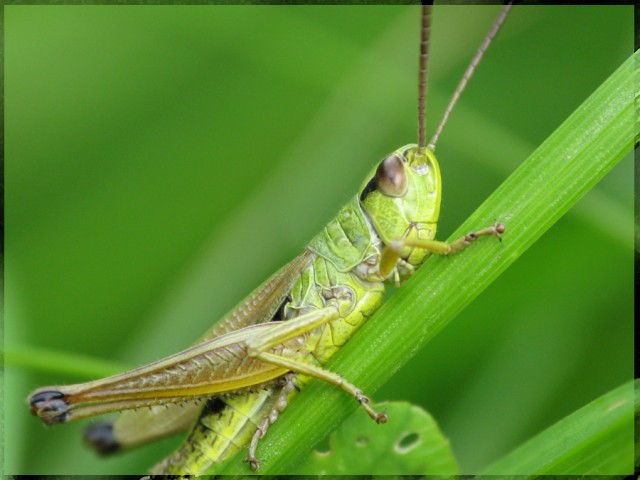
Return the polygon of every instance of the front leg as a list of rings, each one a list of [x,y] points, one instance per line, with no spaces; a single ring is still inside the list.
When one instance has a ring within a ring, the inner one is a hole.
[[[474,231],[467,234],[450,243],[434,240],[414,238],[400,238],[393,240],[390,244],[385,246],[382,253],[380,264],[380,272],[384,276],[389,274],[401,259],[400,252],[406,247],[420,248],[429,252],[444,255],[449,255],[460,251],[466,248],[482,236],[495,236],[501,241],[502,239],[501,234],[505,232],[506,228],[502,223],[493,222],[495,223],[491,226],[478,231]]]

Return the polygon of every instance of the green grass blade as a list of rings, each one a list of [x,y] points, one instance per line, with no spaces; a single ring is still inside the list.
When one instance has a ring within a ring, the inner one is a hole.
[[[401,289],[381,309],[341,351],[329,366],[369,393],[374,392],[444,327],[503,271],[521,255],[600,179],[630,151],[633,145],[633,72],[637,54],[634,54],[577,109],[484,203],[451,237],[455,238],[467,231],[488,225],[496,218],[505,223],[508,229],[502,244],[492,240],[483,241],[461,254],[450,258],[434,257]],[[314,381],[293,403],[272,430],[258,450],[258,456],[265,460],[261,473],[285,472],[350,413],[356,408],[355,402],[336,389]],[[224,473],[247,473],[247,467],[241,455],[224,465]]]
[[[520,475],[535,476],[552,474],[557,475],[595,475],[628,474],[633,464],[633,441],[634,387],[633,382],[629,382],[605,394],[542,432],[485,470],[482,475]]]

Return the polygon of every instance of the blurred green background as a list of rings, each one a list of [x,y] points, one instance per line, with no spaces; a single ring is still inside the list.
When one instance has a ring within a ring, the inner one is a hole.
[[[5,370],[5,474],[108,474],[141,473],[176,446],[177,438],[106,460],[82,447],[80,423],[47,428],[29,414],[25,399],[29,391],[41,385],[74,383],[101,374],[99,368],[77,362],[63,372],[45,355],[48,368],[25,368],[19,354],[35,362],[37,349],[111,362],[114,368],[135,366],[183,349],[273,271],[292,258],[352,194],[379,159],[399,146],[415,141],[419,13],[418,6],[321,7],[205,6],[9,6],[5,8],[6,255],[5,344],[8,354]],[[377,400],[405,399],[429,409],[450,439],[464,473],[475,473],[537,432],[632,377],[633,341],[633,163],[630,155],[543,238],[373,398]],[[632,52],[633,14],[632,6],[516,6],[464,95],[437,147],[445,187],[439,236],[444,239]],[[498,7],[434,7],[430,65],[429,128],[433,129],[454,87],[498,11]]]

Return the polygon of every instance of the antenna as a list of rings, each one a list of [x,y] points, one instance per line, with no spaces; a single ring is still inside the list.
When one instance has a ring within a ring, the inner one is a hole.
[[[454,92],[450,101],[446,108],[443,116],[427,148],[433,152],[440,135],[449,117],[452,110],[483,57],[486,51],[502,25],[508,13],[512,6],[512,2],[508,2],[502,9],[472,60],[467,68]],[[423,27],[423,38],[424,36],[424,25]]]
[[[418,112],[418,149],[416,154],[420,156],[424,155],[426,147],[426,93],[428,66],[428,62],[430,27],[430,19],[431,5],[423,5],[422,14],[421,40],[420,49],[419,83]]]

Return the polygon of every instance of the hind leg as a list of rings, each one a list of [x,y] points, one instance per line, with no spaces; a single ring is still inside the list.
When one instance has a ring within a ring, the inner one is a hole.
[[[297,388],[293,381],[295,374],[287,374],[284,386],[280,391],[277,398],[274,403],[272,409],[264,417],[259,424],[253,435],[250,445],[247,457],[251,470],[256,471],[259,467],[260,460],[256,458],[255,454],[259,442],[265,435],[270,426],[276,422],[280,413],[283,412],[288,405],[288,398],[290,394],[294,392]]]

